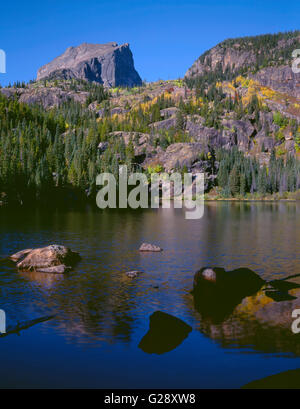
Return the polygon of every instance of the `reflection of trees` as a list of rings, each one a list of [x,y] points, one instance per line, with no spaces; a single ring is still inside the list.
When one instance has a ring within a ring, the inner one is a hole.
[[[109,341],[120,339],[125,342],[130,342],[133,322],[132,312],[135,308],[134,293],[137,287],[127,279],[126,283],[122,283],[122,279],[116,275],[101,277],[101,273],[99,278],[95,277],[65,277],[61,280],[56,282],[50,290],[46,291],[44,298],[38,300],[38,307],[46,311],[57,312],[57,317],[51,324],[75,341],[78,340],[84,343],[109,338]],[[44,281],[48,281],[47,276]]]
[[[56,211],[52,212],[46,211],[39,210],[28,214],[27,218],[18,217],[14,219],[15,215],[8,216],[2,229],[9,231],[11,243],[16,243],[8,249],[7,254],[26,248],[22,240],[18,240],[21,225],[25,234],[26,246],[37,247],[51,243],[62,243],[80,254],[83,258],[74,271],[63,276],[35,273],[16,273],[14,265],[10,267],[11,274],[8,283],[9,295],[5,301],[11,306],[9,315],[17,318],[27,319],[36,314],[56,314],[56,319],[47,325],[57,327],[61,333],[80,342],[92,342],[99,339],[106,339],[109,343],[119,339],[125,342],[130,341],[137,316],[149,291],[152,281],[148,279],[146,286],[144,277],[132,281],[123,274],[130,269],[141,269],[141,264],[151,264],[150,258],[142,257],[138,251],[138,247],[145,239],[145,235],[151,238],[156,233],[155,242],[161,233],[155,224],[158,213],[151,210],[135,211],[91,211],[83,213],[79,211]],[[15,284],[11,282],[15,277]],[[21,300],[18,304],[14,300]]]

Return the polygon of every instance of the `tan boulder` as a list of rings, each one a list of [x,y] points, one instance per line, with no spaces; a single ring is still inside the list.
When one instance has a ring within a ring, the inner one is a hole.
[[[17,262],[17,268],[20,270],[35,271],[49,273],[55,273],[59,274],[63,273],[71,268],[80,258],[79,254],[70,250],[70,249],[64,246],[58,245],[51,245],[46,247],[34,249],[30,249],[24,250],[15,254],[10,257],[13,261]]]

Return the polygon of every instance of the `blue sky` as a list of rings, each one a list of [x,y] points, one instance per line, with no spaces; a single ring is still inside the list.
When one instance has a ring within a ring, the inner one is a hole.
[[[85,1],[74,0],[14,1],[9,2],[1,2],[0,46],[7,54],[7,74],[0,74],[0,83],[4,85],[17,80],[26,81],[35,78],[37,69],[64,51],[67,47],[79,45],[84,42],[99,43],[114,41],[121,43],[129,42],[134,55],[135,65],[141,77],[149,81],[182,77],[186,71],[200,54],[226,38],[299,29],[300,0],[281,1],[271,0],[230,0],[226,1],[212,0],[208,1],[194,0],[161,0]]]

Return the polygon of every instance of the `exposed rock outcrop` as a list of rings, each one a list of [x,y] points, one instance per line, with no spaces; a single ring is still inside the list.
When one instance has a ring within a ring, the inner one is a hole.
[[[229,69],[236,72],[242,68],[248,67],[252,70],[260,67],[267,62],[269,66],[279,65],[284,65],[289,59],[293,50],[299,48],[300,40],[299,31],[287,33],[281,33],[273,35],[266,35],[229,39],[224,41],[202,54],[186,72],[186,77],[189,78],[199,76],[209,72]],[[290,72],[285,72],[281,74],[286,78],[290,77]],[[264,45],[269,43],[269,48]]]
[[[279,92],[288,94],[300,99],[300,73],[294,73],[290,66],[282,66],[280,67],[267,67],[263,69],[256,73],[253,77],[256,80],[262,85],[273,89]]]
[[[200,153],[204,151],[205,145],[201,143],[174,143],[167,147],[166,151],[161,150],[152,158],[147,159],[144,163],[144,166],[148,166],[155,165],[155,163],[162,165],[166,172],[170,172],[174,170],[179,170],[186,166],[189,170],[193,163],[199,160]]]
[[[141,78],[134,67],[133,56],[128,44],[119,45],[114,42],[104,44],[89,44],[85,43],[75,47],[70,47],[61,55],[42,67],[38,70],[37,79],[49,78],[70,79],[74,78],[97,82],[103,84],[108,87],[123,86],[133,86],[142,84]]]
[[[146,133],[136,132],[115,131],[110,133],[111,136],[123,138],[124,141],[126,146],[131,142],[132,140],[134,148],[134,153],[137,160],[137,162],[139,158],[144,159],[146,155],[151,155],[155,151],[155,147],[150,143],[150,135]]]
[[[256,60],[255,53],[250,50],[239,50],[238,45],[228,48],[222,47],[222,45],[220,44],[213,48],[207,53],[196,60],[186,73],[186,77],[191,77],[201,75],[212,70],[212,71],[216,69],[219,64],[224,71],[227,66],[237,69],[242,67],[248,65],[254,64]]]
[[[38,87],[36,88],[31,86],[27,88],[6,88],[0,89],[0,92],[9,98],[17,95],[19,102],[30,104],[37,104],[42,105],[45,109],[52,107],[57,106],[72,99],[77,102],[84,104],[89,94],[88,92],[83,92],[77,93],[71,90],[67,91],[61,89],[57,87]]]
[[[174,128],[176,125],[176,117],[172,117],[172,116],[168,118],[161,121],[156,122],[149,125],[152,128],[156,130],[167,129]]]
[[[167,108],[160,110],[160,114],[163,118],[167,119],[168,118],[176,115],[179,110],[177,107],[171,107]]]

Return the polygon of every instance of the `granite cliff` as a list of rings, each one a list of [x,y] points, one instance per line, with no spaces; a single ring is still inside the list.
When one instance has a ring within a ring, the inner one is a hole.
[[[103,44],[92,44],[84,43],[76,47],[70,47],[61,55],[39,69],[37,75],[37,80],[46,79],[61,79],[65,80],[72,79],[82,79],[99,83],[107,87],[126,86],[130,87],[142,84],[142,81],[134,66],[133,56],[128,44],[119,45],[114,42]]]
[[[290,65],[293,50],[299,49],[300,43],[300,31],[294,31],[285,33],[269,34],[251,37],[245,37],[233,39],[228,39],[218,44],[209,50],[203,53],[193,64],[187,71],[185,77],[191,78],[211,72],[221,72],[229,74],[230,70],[234,74],[249,72],[256,72],[261,69],[272,66],[276,66]]]

